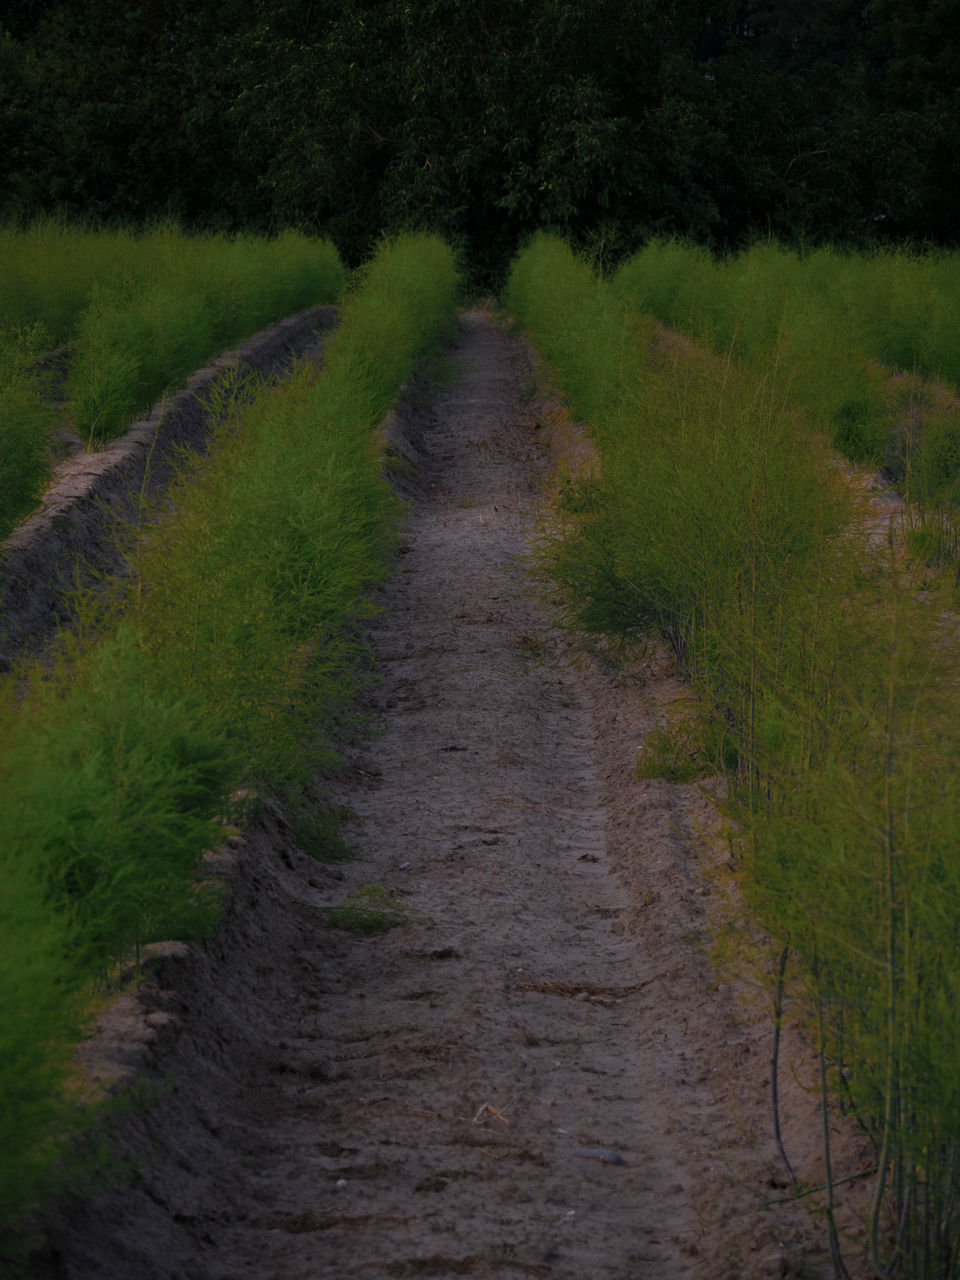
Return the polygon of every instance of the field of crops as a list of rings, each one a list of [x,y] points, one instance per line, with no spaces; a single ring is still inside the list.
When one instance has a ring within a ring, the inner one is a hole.
[[[954,375],[947,338],[949,261],[943,264],[943,303],[918,306],[938,268],[898,260],[805,262],[764,249],[724,267],[677,247],[652,247],[603,282],[562,243],[543,236],[515,261],[506,296],[600,446],[601,473],[570,480],[561,496],[565,531],[547,549],[549,565],[576,623],[614,636],[661,635],[689,675],[695,696],[684,713],[649,742],[637,765],[643,774],[681,780],[720,769],[730,781],[731,840],[740,851],[744,889],[780,953],[772,975],[777,1010],[785,999],[802,1003],[816,1048],[825,1113],[832,1102],[855,1117],[870,1137],[875,1160],[869,1240],[878,1275],[900,1266],[910,1276],[955,1275],[960,1267],[960,1119],[957,925],[960,901],[955,778],[960,739],[955,713],[956,621],[951,594],[898,546],[897,528],[869,540],[870,513],[834,461],[822,428],[854,421],[848,407],[863,396],[865,429],[877,432],[884,380],[892,374],[871,359],[900,357],[925,371]],[[710,340],[704,344],[669,336],[643,309]],[[828,1174],[827,1214],[838,1270],[842,1265]],[[865,316],[841,300],[862,284]],[[895,283],[901,308],[880,306],[885,285]],[[811,288],[822,281],[823,311]]]
[[[217,915],[216,893],[196,878],[200,860],[255,796],[298,795],[330,756],[330,729],[350,718],[350,697],[366,676],[354,631],[368,609],[368,589],[386,572],[398,507],[383,479],[370,436],[418,359],[451,320],[457,283],[452,256],[438,240],[412,237],[384,247],[353,282],[321,374],[306,363],[275,388],[251,397],[223,392],[212,460],[185,459],[166,514],[139,542],[131,578],[113,600],[90,599],[76,639],[56,666],[21,664],[0,690],[0,853],[4,890],[0,904],[2,1019],[0,1026],[0,1215],[5,1223],[35,1195],[80,1114],[63,1091],[73,1045],[90,1016],[92,995],[117,962],[158,938],[196,937],[208,931]],[[301,842],[318,854],[337,837],[334,823],[301,807]],[[295,303],[312,300],[331,283],[321,276]]]
[[[680,782],[722,774],[738,880],[772,949],[732,942],[769,986],[774,1017],[799,1008],[809,1032],[823,1106],[826,1225],[838,1275],[846,1246],[836,1226],[827,1116],[839,1110],[864,1130],[872,1153],[868,1246],[876,1274],[960,1277],[960,956],[960,867],[956,855],[956,583],[960,578],[960,257],[789,252],[766,244],[723,262],[682,244],[653,242],[604,279],[562,241],[542,234],[514,259],[502,302],[533,342],[598,448],[598,467],[565,476],[541,555],[571,625],[632,645],[648,636],[664,640],[689,681],[690,696],[639,753],[637,774]],[[299,825],[297,841],[320,856],[337,849],[336,822],[302,799],[329,766],[366,672],[360,635],[373,586],[388,573],[401,507],[382,477],[383,455],[371,436],[411,372],[452,323],[459,284],[453,253],[438,238],[410,235],[385,244],[349,284],[333,246],[290,233],[272,241],[185,236],[169,226],[139,237],[82,232],[54,223],[0,234],[5,271],[0,307],[0,535],[33,509],[51,470],[50,433],[66,419],[90,446],[121,434],[134,415],[219,350],[283,314],[343,296],[341,327],[327,345],[323,372],[305,363],[274,388],[221,385],[210,457],[185,457],[163,510],[146,512],[127,580],[84,601],[80,626],[54,662],[23,663],[0,684],[0,932],[0,1096],[0,1220],[8,1223],[70,1171],[56,1162],[84,1122],[69,1088],[72,1050],[115,968],[155,939],[206,937],[218,919],[218,891],[198,875],[203,856],[252,805],[279,795]],[[880,467],[905,498],[895,525],[880,522],[868,499]],[[61,408],[43,354],[69,344]]]
[[[83,231],[51,220],[24,230],[0,229],[0,260],[4,265],[0,296],[0,538],[34,507],[51,473],[50,430],[63,421],[91,448],[122,434],[133,417],[217,353],[273,321],[310,305],[335,302],[346,274],[333,245],[291,232],[272,240],[249,237],[187,236],[171,225],[143,235]],[[65,344],[66,383],[55,389],[42,355]],[[60,415],[51,402],[59,397],[68,402]]]
[[[821,248],[803,255],[768,243],[721,262],[696,248],[654,241],[620,268],[614,285],[625,306],[651,315],[761,374],[776,369],[779,392],[785,405],[802,411],[850,459],[881,467],[913,506],[913,546],[928,556],[955,560],[959,549],[957,515],[960,496],[960,255],[953,253],[923,255],[891,252],[865,256]]]

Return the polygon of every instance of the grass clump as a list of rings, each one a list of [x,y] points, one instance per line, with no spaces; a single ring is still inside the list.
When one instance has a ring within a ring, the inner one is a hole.
[[[639,779],[659,778],[679,784],[687,783],[725,771],[736,771],[738,759],[735,743],[720,726],[706,718],[698,706],[684,707],[671,713],[667,722],[648,733],[635,758],[635,776]]]
[[[79,1114],[61,1091],[72,1041],[83,1024],[78,997],[86,985],[151,940],[202,935],[216,919],[217,900],[199,872],[202,851],[216,845],[242,793],[288,796],[336,761],[335,739],[353,717],[350,700],[368,670],[359,629],[371,611],[370,588],[387,574],[401,510],[384,479],[375,428],[418,361],[450,323],[459,282],[451,252],[434,237],[409,237],[383,245],[349,297],[322,373],[304,362],[285,383],[223,403],[224,418],[208,459],[186,459],[168,511],[146,513],[115,615],[93,601],[86,634],[102,637],[70,643],[55,669],[26,666],[0,683],[0,867],[5,885],[0,917],[6,931],[0,974],[5,983],[0,1011],[0,1225],[10,1225],[41,1191]],[[316,853],[339,852],[335,833],[307,811],[297,833]]]
[[[326,909],[327,919],[331,927],[366,936],[375,936],[412,922],[416,918],[412,910],[379,884],[355,888],[343,903]]]
[[[960,966],[954,941],[960,912],[955,786],[960,740],[952,700],[951,646],[934,610],[921,606],[896,544],[867,546],[857,510],[805,405],[776,333],[776,307],[744,329],[746,357],[738,359],[739,333],[724,309],[720,266],[694,256],[690,274],[704,289],[702,332],[723,337],[722,350],[671,336],[631,312],[621,279],[604,286],[558,241],[540,241],[517,260],[506,295],[594,436],[602,459],[588,501],[565,501],[543,553],[573,622],[608,635],[659,634],[688,673],[695,706],[687,719],[654,735],[637,761],[640,774],[689,781],[706,760],[724,769],[743,846],[744,889],[781,953],[792,958],[790,995],[808,1014],[825,1114],[830,1103],[855,1113],[875,1146],[873,1198],[864,1244],[877,1275],[960,1276],[960,1104],[955,1071],[960,1048]],[[953,434],[946,424],[930,431],[944,453],[927,452],[925,484],[949,494]],[[590,387],[593,327],[613,326]],[[831,1191],[823,1204],[838,1272],[843,1269]],[[665,254],[652,258],[654,296],[676,264]]]

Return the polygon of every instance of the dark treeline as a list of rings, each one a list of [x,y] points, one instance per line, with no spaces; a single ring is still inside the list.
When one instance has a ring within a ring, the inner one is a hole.
[[[11,0],[0,32],[0,213],[18,218],[49,210],[134,223],[171,213],[189,227],[262,230],[291,225],[331,235],[350,262],[365,254],[378,233],[404,227],[437,230],[467,250],[480,278],[495,279],[518,242],[536,228],[551,228],[611,261],[652,234],[680,234],[722,250],[758,236],[864,245],[891,239],[957,243],[954,192],[960,188],[960,6],[951,0],[517,0],[91,0],[83,4]]]

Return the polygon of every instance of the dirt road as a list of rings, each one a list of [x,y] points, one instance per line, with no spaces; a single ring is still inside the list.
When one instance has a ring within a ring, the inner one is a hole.
[[[581,658],[553,628],[526,561],[536,532],[546,458],[526,349],[484,313],[466,313],[455,349],[461,377],[431,405],[406,404],[395,425],[399,447],[418,468],[406,548],[371,633],[384,678],[370,698],[378,733],[353,754],[336,797],[357,815],[347,832],[364,858],[327,869],[297,849],[279,811],[240,841],[223,866],[235,889],[224,927],[209,949],[176,948],[133,1004],[149,1078],[176,1083],[148,1113],[125,1120],[125,1142],[140,1164],[132,1182],[68,1204],[50,1222],[34,1275],[103,1280],[318,1280],[322,1277],[551,1277],[568,1280],[830,1274],[817,1226],[798,1202],[762,1206],[787,1195],[768,1123],[769,1029],[708,960],[718,890],[694,852],[711,811],[696,789],[634,778],[634,755],[677,679],[655,654],[629,672]],[[408,922],[375,937],[332,929],[326,908],[371,885],[402,902]],[[787,1044],[785,1126],[795,1162],[815,1181],[816,1105],[789,1079],[792,1042]]]

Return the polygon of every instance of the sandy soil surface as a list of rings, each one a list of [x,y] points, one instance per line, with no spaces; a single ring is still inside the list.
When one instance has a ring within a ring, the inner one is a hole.
[[[559,1280],[832,1275],[821,1226],[791,1193],[770,1132],[770,1001],[709,959],[715,935],[739,911],[714,810],[702,789],[634,778],[635,751],[683,685],[656,651],[626,668],[578,648],[556,630],[527,563],[541,516],[549,430],[524,346],[484,313],[465,313],[455,351],[461,377],[430,404],[417,395],[400,408],[390,428],[396,451],[418,466],[406,546],[371,633],[384,678],[369,698],[378,733],[353,751],[335,799],[355,813],[346,833],[364,856],[341,867],[322,866],[298,849],[280,810],[223,849],[210,866],[234,887],[222,929],[209,947],[162,947],[152,978],[110,1013],[86,1058],[102,1079],[131,1072],[169,1087],[152,1108],[124,1119],[120,1136],[137,1167],[131,1179],[84,1200],[72,1198],[47,1217],[31,1275],[79,1280],[317,1280],[321,1277],[553,1277]],[[819,1183],[817,1100],[804,1086],[809,1054],[795,1030],[788,1031],[782,1068],[784,1138],[800,1176]],[[328,908],[373,885],[401,902],[407,922],[373,937],[333,928]],[[852,1171],[853,1147],[841,1148],[839,1176]]]

